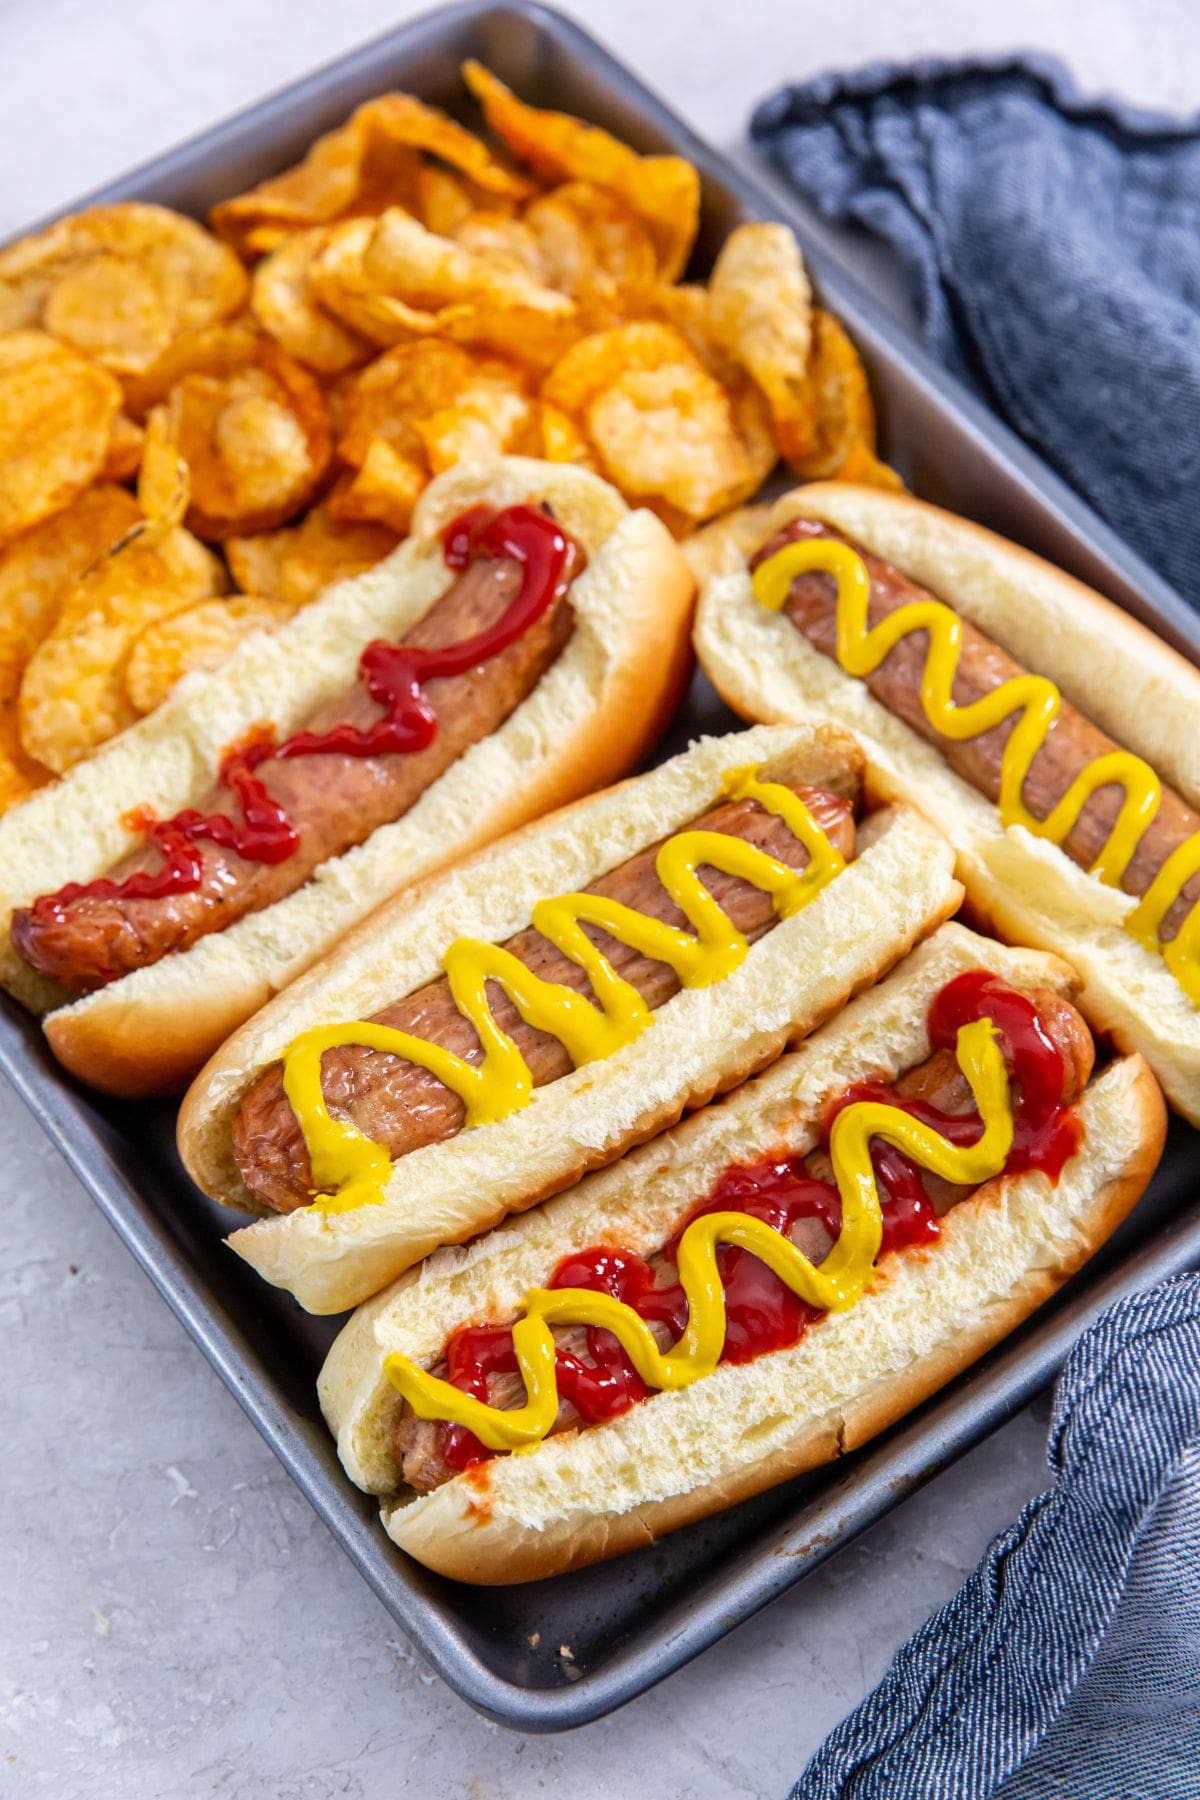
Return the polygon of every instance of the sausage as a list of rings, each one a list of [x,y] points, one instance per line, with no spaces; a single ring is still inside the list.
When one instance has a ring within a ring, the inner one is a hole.
[[[955,772],[993,802],[998,801],[1002,753],[1018,714],[974,738],[960,741],[945,738],[928,723],[920,695],[929,635],[915,631],[902,638],[865,683],[874,696],[940,753]],[[1065,700],[1032,761],[1023,789],[1024,802],[1035,818],[1046,818],[1080,771],[1101,756],[1121,748]],[[796,519],[771,538],[752,558],[752,569],[788,543],[824,538],[847,544],[864,559],[870,580],[868,616],[872,625],[904,605],[932,597],[889,563],[817,520]],[[1200,816],[1164,784],[1158,811],[1142,835],[1120,883],[1131,895],[1143,895],[1172,851],[1200,829]],[[1027,671],[964,618],[962,647],[952,691],[955,702],[963,706]],[[822,653],[836,660],[836,587],[831,575],[813,570],[794,579],[785,609],[794,626]],[[1108,784],[1088,801],[1062,847],[1085,870],[1094,863],[1115,825],[1125,793],[1117,784]],[[1161,934],[1165,941],[1173,937],[1200,896],[1200,877],[1193,877],[1165,917]]]
[[[300,836],[300,846],[280,864],[256,863],[209,842],[199,844],[203,867],[199,889],[149,900],[84,895],[51,913],[28,908],[13,913],[12,939],[24,961],[73,992],[87,992],[193,944],[202,936],[268,906],[300,887],[320,864],[364,841],[376,828],[399,819],[455,760],[499,727],[529,693],[566,644],[574,623],[569,605],[560,599],[505,650],[461,676],[428,679],[423,688],[439,720],[436,735],[424,751],[368,757],[326,754],[262,762],[257,772],[270,795],[282,805]],[[480,560],[465,569],[401,642],[430,649],[459,642],[495,624],[519,590],[523,572],[514,560]],[[307,728],[320,733],[340,723],[369,727],[383,712],[359,681],[309,719]],[[160,851],[149,843],[130,854],[112,871],[118,879],[159,865]],[[237,814],[237,802],[227,787],[217,784],[199,804],[199,811]]]
[[[395,1057],[353,1044],[325,1052],[322,1061],[323,1092],[333,1116],[349,1120],[395,1157],[455,1135],[465,1122],[464,1103],[428,1071]],[[264,1072],[245,1097],[232,1125],[233,1148],[245,1185],[261,1204],[283,1213],[308,1204],[312,1197],[309,1159],[301,1130],[284,1092],[279,1065]],[[373,1016],[377,1022],[407,1031],[479,1064],[483,1053],[473,1026],[455,1007],[447,981],[442,977]],[[807,852],[782,820],[749,799],[721,806],[697,821],[698,827],[746,839],[797,870],[807,864]],[[656,877],[657,844],[625,862],[587,889],[682,929],[688,923]],[[528,1026],[504,991],[489,983],[488,997],[497,1025],[516,1042],[537,1087],[565,1075],[573,1066],[559,1039]],[[635,987],[650,1008],[658,1008],[680,989],[674,970],[589,927],[588,935],[600,946],[618,974]],[[714,898],[748,939],[755,942],[778,922],[770,898],[748,882],[709,869],[704,878]],[[589,993],[585,972],[532,928],[509,940],[507,949],[545,980]],[[821,790],[798,788],[810,811],[844,855],[853,855],[855,831],[849,803]]]
[[[1051,989],[1037,988],[1026,991],[1047,1033],[1058,1049],[1064,1064],[1063,1104],[1070,1105],[1085,1090],[1094,1062],[1094,1044],[1088,1027],[1071,1003]],[[461,1473],[444,1459],[447,1427],[443,1421],[418,1419],[406,1402],[392,1434],[404,1482],[420,1492],[430,1491]],[[951,1116],[970,1112],[975,1104],[952,1049],[940,1049],[891,1084],[897,1097],[922,1101]],[[803,1218],[793,1227],[792,1239],[814,1264],[824,1260],[834,1241],[817,1218]],[[923,1170],[922,1181],[939,1218],[975,1191],[972,1187],[953,1185]],[[522,1404],[526,1396],[520,1375],[500,1374],[489,1379],[488,1403],[509,1410]],[[586,1328],[572,1326],[554,1330],[556,1347],[589,1361]],[[663,1251],[646,1258],[664,1287],[677,1281],[676,1265]],[[832,1168],[826,1150],[815,1151],[804,1159],[807,1171],[821,1181],[832,1182]],[[569,1403],[562,1400],[552,1432],[578,1425],[579,1417]],[[668,1348],[669,1331],[650,1325],[661,1350]],[[447,1365],[441,1361],[432,1372],[445,1379]]]

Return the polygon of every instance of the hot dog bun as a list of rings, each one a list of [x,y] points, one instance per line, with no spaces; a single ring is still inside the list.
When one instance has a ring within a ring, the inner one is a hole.
[[[868,821],[861,853],[802,911],[776,925],[725,980],[677,992],[638,1040],[537,1090],[525,1109],[396,1159],[381,1203],[334,1215],[311,1207],[263,1220],[235,1233],[229,1242],[271,1282],[290,1289],[308,1310],[332,1313],[364,1299],[436,1247],[467,1238],[563,1187],[769,1062],[886,969],[955,908],[961,896],[946,843],[909,809],[893,809]],[[255,1207],[232,1158],[231,1121],[249,1087],[302,1030],[367,1017],[436,977],[445,948],[461,934],[499,943],[528,925],[537,900],[580,888],[700,815],[719,797],[725,772],[757,764],[766,779],[807,783],[852,796],[862,783],[862,753],[847,732],[826,725],[751,730],[702,742],[653,771],[544,819],[384,907],[345,943],[236,1033],[199,1076],[182,1106],[178,1140],[185,1166],[205,1192],[227,1204]]]
[[[952,840],[971,905],[1001,936],[1067,956],[1082,978],[1081,1008],[1095,1028],[1146,1056],[1172,1103],[1194,1123],[1200,1123],[1200,1013],[1163,962],[1121,927],[1136,901],[1088,875],[1056,846],[1017,827],[1005,831],[995,806],[950,768],[941,755],[807,640],[783,614],[770,614],[754,600],[745,559],[781,526],[798,515],[818,518],[890,562],[974,624],[1028,669],[1052,678],[1067,699],[1122,745],[1147,760],[1192,808],[1200,808],[1200,672],[1129,615],[1058,569],[990,532],[910,497],[834,482],[794,490],[772,506],[749,509],[700,534],[694,555],[702,586],[694,642],[705,669],[725,699],[746,718],[773,722],[831,715],[851,727],[866,745],[877,791],[923,810]]]
[[[249,638],[217,672],[188,676],[162,707],[0,820],[0,983],[46,1019],[46,1033],[59,1060],[89,1083],[112,1094],[135,1095],[179,1089],[227,1035],[389,895],[526,821],[622,774],[653,743],[680,691],[691,658],[686,636],[694,583],[673,539],[653,514],[630,511],[612,486],[585,471],[517,457],[459,465],[432,482],[417,504],[410,537],[381,565],[330,590],[274,634]],[[570,588],[575,627],[562,654],[502,726],[458,758],[405,815],[344,855],[330,859],[294,894],[74,1003],[17,957],[6,930],[12,910],[69,881],[88,881],[104,872],[138,840],[119,821],[132,807],[147,805],[162,817],[195,802],[211,784],[221,751],[266,718],[286,733],[353,681],[360,653],[373,638],[399,638],[430,607],[448,583],[438,532],[467,507],[544,501],[588,553],[588,566]]]
[[[357,1312],[331,1348],[319,1382],[322,1406],[351,1479],[383,1500],[383,1519],[394,1542],[425,1564],[459,1580],[501,1584],[558,1573],[641,1545],[862,1444],[956,1375],[1040,1305],[1106,1238],[1141,1193],[1160,1155],[1166,1118],[1157,1083],[1138,1055],[1113,1063],[1094,1079],[1078,1106],[1086,1137],[1055,1187],[1039,1174],[998,1177],[945,1215],[935,1244],[883,1258],[862,1298],[849,1311],[820,1318],[796,1347],[731,1366],[676,1392],[655,1393],[610,1423],[551,1436],[529,1453],[501,1457],[418,1498],[402,1486],[392,1436],[402,1403],[382,1373],[383,1357],[395,1350],[431,1367],[457,1325],[513,1318],[529,1289],[546,1281],[564,1254],[598,1244],[617,1243],[645,1255],[658,1249],[727,1167],[775,1154],[803,1154],[815,1144],[825,1101],[859,1079],[891,1078],[930,1054],[925,1012],[938,989],[965,969],[984,968],[1015,984],[1071,991],[1075,978],[1058,959],[985,941],[952,923],[793,1051],[737,1091],[550,1202],[464,1248],[440,1252]]]

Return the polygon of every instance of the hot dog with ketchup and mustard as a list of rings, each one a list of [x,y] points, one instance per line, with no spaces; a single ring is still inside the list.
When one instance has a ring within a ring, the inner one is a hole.
[[[1058,958],[981,939],[951,923],[764,1073],[545,1205],[459,1250],[443,1250],[358,1311],[336,1341],[320,1378],[321,1401],[349,1475],[380,1500],[392,1540],[426,1565],[466,1582],[506,1583],[557,1573],[632,1548],[856,1447],[958,1373],[1054,1292],[1125,1216],[1154,1170],[1166,1119],[1159,1087],[1140,1055],[1098,1064],[1090,1031],[1072,1001],[1074,975]]]

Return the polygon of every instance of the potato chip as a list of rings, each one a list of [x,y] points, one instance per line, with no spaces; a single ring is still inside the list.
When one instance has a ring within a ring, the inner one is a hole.
[[[105,460],[101,472],[101,479],[111,481],[125,481],[137,473],[142,453],[143,430],[135,421],[121,413],[114,421]]]
[[[159,206],[128,202],[86,209],[0,252],[0,331],[40,326],[120,377],[144,371],[181,331],[199,327],[235,313],[246,295],[246,275],[232,252],[191,219]]]
[[[15,697],[21,668],[55,623],[64,600],[90,566],[104,556],[142,517],[137,501],[126,489],[105,482],[89,487],[71,505],[31,529],[0,552],[0,698]],[[4,686],[7,671],[14,671],[10,691]]]
[[[651,369],[679,361],[695,363],[696,359],[687,342],[671,327],[658,321],[639,321],[590,335],[573,346],[544,379],[541,390],[542,397],[569,415],[580,417],[588,403],[627,369]]]
[[[658,279],[654,242],[645,224],[612,194],[588,182],[569,182],[529,204],[522,221],[533,237],[540,279],[575,298],[603,298],[631,311]]]
[[[818,308],[813,314],[814,340],[809,376],[816,408],[816,428],[811,453],[791,463],[796,472],[810,479],[831,478],[852,479],[878,485],[902,485],[897,477],[874,457],[875,415],[866,375],[853,345],[836,317]]]
[[[582,422],[606,473],[628,496],[664,506],[679,520],[699,522],[752,494],[775,461],[774,445],[763,439],[765,408],[756,415],[754,398],[746,390],[736,400],[704,368],[684,338],[667,325],[639,322],[593,335],[574,347],[544,382],[543,398]]]
[[[466,350],[433,337],[400,346],[380,356],[358,376],[347,398],[337,454],[355,468],[363,463],[373,442],[381,437],[402,454],[422,461],[424,447],[411,421],[427,416],[451,404],[477,379],[481,365]]]
[[[310,500],[326,470],[332,449],[329,420],[321,390],[311,374],[265,337],[258,340],[252,363],[225,375],[189,374],[173,386],[166,402],[171,440],[190,469],[192,496],[187,525],[200,536],[214,540],[271,528],[292,517]]]
[[[430,475],[466,457],[511,453],[538,454],[540,443],[537,417],[524,374],[500,360],[472,355],[458,346],[427,338],[389,351],[360,375],[347,402],[338,455],[361,473],[330,505],[334,518],[378,520],[406,532],[413,504]]]
[[[452,237],[477,211],[477,203],[468,184],[448,171],[432,163],[418,168],[415,181],[415,202],[412,209],[425,227],[438,235]],[[489,196],[490,204],[493,209],[499,205],[497,196]]]
[[[281,234],[357,215],[374,215],[394,205],[417,206],[421,197],[420,183],[428,154],[467,178],[485,193],[519,199],[531,192],[529,182],[501,165],[480,140],[442,113],[411,96],[392,93],[361,105],[345,125],[317,140],[299,164],[245,194],[220,203],[211,214],[212,227],[245,254],[279,244]]]
[[[423,444],[431,474],[436,475],[461,461],[508,454],[536,454],[541,442],[535,405],[524,393],[482,380],[453,404],[414,424]]]
[[[115,422],[121,410],[121,388],[114,378],[50,336],[36,331],[17,331],[0,337],[0,545],[72,502],[104,468]]]
[[[188,510],[191,497],[190,468],[172,439],[169,413],[165,407],[158,407],[150,414],[144,438],[142,462],[138,482],[138,504],[147,522],[161,529],[168,529],[181,524]]]
[[[295,609],[281,601],[260,596],[238,594],[206,600],[148,626],[133,643],[124,672],[125,690],[131,704],[141,714],[151,712],[165,700],[181,678],[192,670],[212,670],[219,666],[246,636],[257,630],[271,630],[292,616]]]
[[[15,703],[11,700],[0,699],[0,816],[37,789],[53,779],[52,773],[25,756],[20,748],[18,719]]]
[[[794,235],[785,225],[756,221],[739,227],[725,240],[708,284],[710,330],[719,345],[747,371],[768,399],[779,449],[790,462],[806,457],[813,452],[816,420],[808,369],[813,340],[811,290]]]
[[[397,452],[390,444],[381,438],[373,441],[360,467],[340,480],[331,491],[327,503],[330,518],[338,523],[374,523],[385,526],[400,536],[408,534],[414,507],[429,478],[429,471],[424,461],[418,462]]]
[[[371,345],[330,313],[315,298],[309,286],[309,271],[314,257],[330,235],[325,227],[294,233],[281,247],[259,262],[252,279],[251,307],[260,324],[289,354],[319,373],[333,374],[365,363],[373,351]]]
[[[227,540],[224,548],[235,580],[244,591],[277,597],[294,606],[307,605],[332,583],[363,572],[388,556],[399,541],[398,535],[377,524],[341,524],[331,517],[327,501],[312,508],[298,526],[259,535]]]
[[[489,211],[474,211],[448,235],[474,257],[492,261],[524,273],[540,284],[557,285],[545,282],[545,269],[537,238],[527,222],[504,213]]]
[[[562,113],[529,108],[481,64],[470,60],[462,66],[465,83],[482,104],[488,125],[516,156],[544,178],[554,181],[582,181],[607,191],[647,225],[654,242],[660,276],[668,282],[677,279],[686,266],[698,225],[700,192],[699,174],[684,158],[673,155],[641,156],[608,133]]]
[[[236,372],[254,361],[263,333],[256,320],[248,313],[233,320],[181,334],[161,357],[141,375],[124,382],[127,409],[136,419],[143,419],[152,408],[165,400],[174,386],[188,374],[227,375]]]
[[[65,599],[88,568],[108,551],[141,517],[137,503],[126,489],[102,482],[89,488],[71,505],[20,536],[0,554],[0,813],[50,778],[50,771],[23,754],[20,745],[17,700],[25,664],[55,623]]]
[[[337,228],[312,264],[310,284],[321,302],[355,330],[381,346],[396,345],[420,336],[440,335],[471,347],[489,348],[538,367],[550,366],[576,334],[576,308],[569,298],[533,280],[524,270],[474,253],[427,230],[407,214],[393,208],[374,221],[356,220]]]
[[[897,471],[879,459],[871,448],[860,439],[856,439],[852,444],[845,458],[836,471],[834,479],[866,486],[875,486],[898,491],[904,491],[905,483]]]
[[[211,552],[186,530],[149,521],[136,527],[85,573],[63,602],[57,622],[30,659],[21,682],[19,704],[21,745],[26,753],[60,774],[138,717],[124,689],[124,668],[132,644],[148,625],[225,590],[225,568]]]
[[[540,453],[546,460],[563,463],[573,463],[596,470],[596,460],[588,440],[574,419],[553,404],[544,400],[538,402],[538,422],[541,440]]]

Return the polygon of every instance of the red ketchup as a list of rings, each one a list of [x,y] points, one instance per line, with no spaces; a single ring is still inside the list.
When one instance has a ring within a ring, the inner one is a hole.
[[[509,648],[563,592],[570,555],[569,539],[547,514],[531,506],[517,505],[495,512],[484,506],[472,508],[450,523],[441,535],[447,567],[460,572],[480,557],[511,559],[523,569],[520,589],[500,618],[489,628],[454,645],[431,649],[374,641],[360,657],[359,677],[383,711],[366,730],[345,723],[325,732],[299,731],[277,745],[270,727],[260,728],[223,755],[219,782],[231,789],[241,808],[241,820],[188,808],[161,822],[145,809],[127,815],[123,823],[142,832],[163,855],[161,867],[119,879],[104,877],[89,883],[72,883],[33,902],[33,916],[56,917],[80,897],[150,899],[197,891],[204,872],[198,845],[204,839],[231,850],[246,861],[278,864],[299,848],[299,833],[255,772],[264,761],[322,754],[364,757],[412,753],[427,748],[437,733],[437,719],[422,686],[430,678],[460,675]]]
[[[1077,1116],[1061,1103],[1066,1069],[1031,1000],[985,971],[972,971],[956,977],[937,994],[929,1010],[928,1025],[933,1048],[953,1048],[960,1027],[984,1016],[993,1020],[1014,1090],[1014,1140],[1005,1172],[1043,1171],[1055,1184],[1082,1135]],[[684,1231],[696,1217],[716,1211],[741,1211],[788,1235],[802,1220],[817,1220],[834,1240],[841,1227],[841,1199],[835,1186],[811,1176],[800,1157],[729,1168],[683,1222],[664,1252],[673,1263]],[[725,1294],[727,1326],[721,1361],[736,1364],[795,1345],[822,1312],[803,1301],[750,1251],[722,1244],[716,1256]],[[661,1285],[658,1271],[633,1251],[599,1246],[572,1254],[559,1263],[548,1286],[590,1288],[624,1302],[648,1322],[663,1323],[677,1339],[687,1324],[687,1300],[679,1284]],[[556,1356],[558,1391],[587,1425],[613,1418],[646,1396],[646,1389],[615,1337],[605,1329],[587,1328],[587,1347],[594,1366],[560,1348]],[[883,1218],[881,1254],[931,1242],[939,1236],[938,1222],[915,1163],[893,1146],[876,1140],[871,1147]],[[489,1399],[488,1374],[518,1373],[510,1326],[464,1326],[447,1346],[448,1380],[483,1401]],[[887,1085],[862,1083],[848,1088],[827,1111],[825,1142],[838,1112],[859,1099],[878,1100],[904,1110],[959,1146],[976,1142],[983,1128],[977,1113],[950,1116],[924,1102],[900,1097]],[[461,1470],[492,1455],[465,1426],[447,1426],[444,1460]]]

